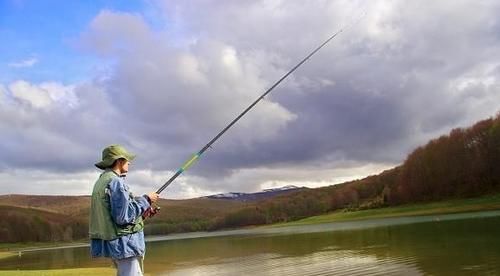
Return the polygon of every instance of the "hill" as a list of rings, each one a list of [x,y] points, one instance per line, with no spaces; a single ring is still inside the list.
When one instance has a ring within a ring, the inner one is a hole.
[[[0,200],[0,207],[9,211],[3,227],[0,227],[0,233],[7,233],[0,237],[0,242],[35,241],[63,241],[83,239],[87,237],[88,220],[90,201],[90,196],[52,196],[30,195],[1,195]],[[238,193],[241,197],[227,197],[219,195],[183,200],[172,200],[160,199],[158,203],[162,211],[154,219],[147,222],[146,234],[165,234],[169,233],[198,231],[215,229],[223,224],[219,223],[225,216],[244,208],[253,207],[258,199],[270,198],[279,195],[285,194],[301,188],[295,187],[287,187],[283,189],[272,189],[257,193]],[[33,231],[31,236],[25,233],[16,237],[16,228],[23,220],[27,220],[24,226],[32,225],[24,228]],[[80,229],[70,230],[74,234],[62,236],[56,228],[66,229],[74,226]],[[41,227],[43,221],[49,223],[52,227]],[[34,221],[31,217],[37,217]]]
[[[203,198],[184,200],[160,200],[159,205],[163,209],[155,218],[147,221],[146,234],[165,234],[175,232],[202,231],[292,221],[308,217],[340,210],[348,211],[370,209],[411,203],[430,202],[473,197],[500,192],[500,135],[500,114],[493,118],[481,121],[469,128],[452,130],[449,134],[430,141],[427,145],[418,148],[410,154],[402,165],[373,176],[359,180],[331,186],[313,189],[306,188],[293,190],[275,197],[254,201],[233,200],[212,198]],[[69,240],[86,239],[88,211],[90,197],[6,195],[0,197],[0,210],[4,216],[0,225],[0,242]],[[16,232],[23,227],[22,234]]]
[[[90,196],[49,196],[27,195],[1,195],[0,200],[0,211],[3,216],[0,225],[0,242],[57,241],[68,241],[85,239],[88,234],[88,220],[90,201]],[[162,234],[176,232],[185,232],[203,230],[207,230],[210,225],[214,225],[216,220],[230,213],[253,205],[253,203],[247,203],[239,201],[220,200],[205,198],[182,200],[172,200],[160,199],[158,204],[161,208],[161,212],[151,220],[147,221],[149,225],[146,229],[146,234]]]
[[[67,215],[71,217],[80,217],[88,215],[88,208],[90,204],[90,196],[53,196],[31,195],[2,195],[0,198],[0,205],[13,206],[44,211]]]
[[[23,242],[32,241],[36,242],[45,241],[73,241],[87,235],[87,224],[86,220],[80,219],[75,219],[67,215],[36,209],[0,205],[0,212],[2,215],[2,219],[0,223],[0,242]]]
[[[493,118],[481,121],[471,127],[454,129],[449,134],[430,141],[424,146],[418,148],[410,154],[402,165],[367,178],[332,186],[301,191],[285,196],[281,196],[263,202],[256,207],[243,209],[229,215],[225,227],[234,227],[255,224],[265,224],[292,221],[311,216],[342,210],[348,211],[369,209],[413,203],[429,202],[474,197],[490,194],[500,193],[500,114]]]

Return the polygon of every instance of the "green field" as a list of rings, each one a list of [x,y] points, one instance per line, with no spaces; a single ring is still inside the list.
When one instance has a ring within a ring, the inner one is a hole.
[[[67,269],[45,270],[36,270],[14,271],[1,271],[1,275],[10,276],[64,276],[68,275],[83,276],[108,275],[116,275],[116,270],[112,268],[80,268],[78,269]]]
[[[0,258],[2,257],[2,253],[7,252],[14,252],[17,254],[18,251],[24,251],[34,249],[50,248],[59,247],[63,247],[70,246],[68,247],[88,245],[88,240],[78,240],[80,241],[66,242],[36,242],[14,243],[0,243]]]
[[[116,270],[110,267],[106,268],[98,267],[100,268],[89,268],[67,269],[43,270],[22,270],[24,271],[17,270],[13,271],[13,270],[0,271],[0,275],[13,276],[43,276],[76,275],[88,276],[103,275],[116,275]],[[17,255],[13,252],[0,252],[0,259],[9,257]],[[33,244],[28,245],[32,248]],[[43,247],[48,246],[46,243]]]
[[[16,254],[12,252],[0,252],[0,259],[13,256]]]
[[[356,211],[338,211],[324,215],[315,216],[292,222],[275,224],[269,227],[274,227],[326,223],[340,221],[357,220],[392,217],[411,216],[458,213],[465,212],[479,211],[496,210],[500,209],[500,194],[496,194],[483,197],[467,199],[461,199],[430,203],[411,204],[394,207],[389,207]]]

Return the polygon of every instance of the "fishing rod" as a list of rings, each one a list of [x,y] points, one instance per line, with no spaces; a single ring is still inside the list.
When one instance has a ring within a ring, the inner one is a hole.
[[[196,162],[198,158],[229,129],[259,102],[266,96],[285,79],[291,74],[299,67],[317,52],[343,31],[342,27],[341,29],[331,36],[296,65],[276,82],[259,97],[251,104],[240,114],[223,129],[198,152],[192,155],[192,157],[184,163],[168,181],[155,192],[159,194],[166,188],[179,176]]]

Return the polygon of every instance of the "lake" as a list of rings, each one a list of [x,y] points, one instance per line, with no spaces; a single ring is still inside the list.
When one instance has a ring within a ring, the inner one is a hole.
[[[272,228],[261,228],[205,233],[189,233],[150,238],[148,243],[145,264],[146,273],[154,275],[353,275],[500,275],[500,211],[379,219],[300,226],[292,226]],[[0,269],[17,270],[109,266],[110,262],[106,260],[90,260],[87,247],[77,247],[24,252],[21,257],[17,256],[0,260]]]

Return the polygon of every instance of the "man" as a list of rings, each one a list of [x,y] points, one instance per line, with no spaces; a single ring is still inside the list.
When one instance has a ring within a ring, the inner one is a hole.
[[[145,252],[145,243],[143,230],[144,226],[143,217],[151,216],[151,205],[158,200],[159,195],[153,192],[139,197],[134,197],[125,183],[124,178],[129,169],[130,162],[136,157],[120,145],[112,145],[105,148],[102,153],[102,160],[94,165],[98,168],[104,170],[96,182],[93,188],[90,213],[89,234],[91,241],[91,257],[107,257],[112,259],[117,268],[117,275],[121,276],[130,275],[143,275],[142,263]]]

